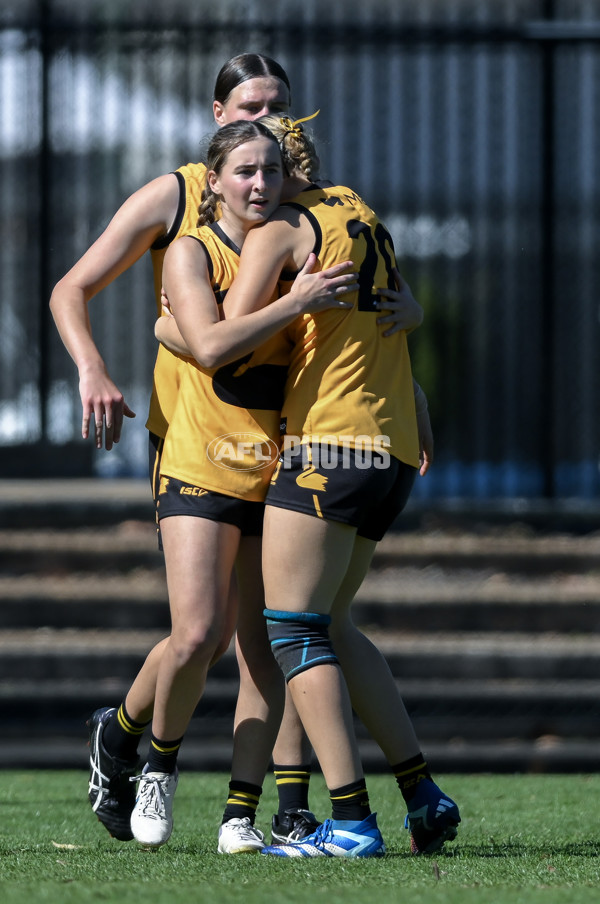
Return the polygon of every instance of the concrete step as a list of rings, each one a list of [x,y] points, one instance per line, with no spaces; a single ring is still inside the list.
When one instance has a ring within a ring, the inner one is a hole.
[[[600,533],[581,536],[560,534],[541,536],[517,528],[501,532],[496,529],[479,532],[436,531],[431,533],[402,531],[389,533],[377,547],[372,566],[375,572],[388,568],[409,567],[425,570],[435,576],[435,569],[445,573],[459,569],[463,572],[478,571],[488,575],[500,572],[514,572],[526,575],[546,575],[572,572],[580,574],[596,574],[600,582]],[[155,525],[150,521],[127,520],[104,528],[48,530],[0,530],[0,573],[7,575],[29,575],[36,573],[51,575],[78,572],[122,572],[140,568],[164,570],[164,559],[157,547]]]
[[[459,634],[440,633],[402,634],[366,630],[367,634],[384,654],[395,677],[401,680],[460,680],[477,682],[487,680],[512,682],[524,679],[556,681],[600,680],[600,636],[576,634],[567,636],[548,632],[534,637],[523,633]],[[105,631],[45,628],[19,631],[0,631],[0,681],[91,680],[101,681],[105,679],[132,680],[148,652],[165,634],[153,631]],[[235,657],[231,649],[210,671],[215,678],[235,679],[237,675]]]
[[[422,747],[434,774],[447,773],[590,773],[598,771],[598,740],[566,739],[542,737],[531,741],[513,739],[487,742],[480,739],[470,742],[455,741],[450,743],[428,742]],[[0,769],[81,769],[80,791],[83,800],[87,792],[89,757],[85,725],[81,724],[77,737],[56,735],[50,738],[44,734],[30,737],[27,744],[18,739],[4,739],[0,749]],[[198,739],[187,737],[182,746],[178,761],[181,771],[206,771],[223,772],[225,792],[231,761],[231,739],[205,737]],[[378,747],[372,741],[359,739],[359,748],[364,770],[369,773],[389,773],[389,767]],[[261,819],[268,820],[271,816],[263,813]],[[266,782],[274,782],[273,778],[267,775]]]
[[[154,512],[148,480],[142,479],[58,479],[27,479],[0,480],[0,528],[11,530],[38,528],[83,528],[117,524],[121,521],[134,520],[153,522]],[[438,530],[475,531],[487,530],[491,526],[501,529],[513,529],[516,524],[528,530],[557,533],[562,532],[584,535],[598,530],[600,522],[600,505],[599,500],[522,498],[506,499],[457,499],[410,500],[397,525],[400,529],[418,529],[428,533]]]
[[[141,568],[164,572],[164,556],[157,548],[156,529],[151,522],[128,521],[112,526],[90,530],[40,530],[0,531],[0,573],[6,576],[36,575],[55,576],[72,573],[123,573]]]
[[[154,511],[149,482],[143,480],[81,479],[41,479],[37,480],[0,480],[0,528],[11,530],[86,528],[104,526],[113,526],[123,521],[135,520],[153,523]]]
[[[599,511],[590,507],[532,504],[496,506],[470,503],[458,507],[439,505],[436,512],[410,505],[399,526],[382,541],[353,608],[354,617],[386,654],[427,755],[437,771],[525,770],[578,771],[597,768],[600,740],[600,554]],[[163,556],[157,549],[152,505],[146,481],[0,481],[0,717],[3,727],[0,767],[87,767],[85,720],[96,706],[119,703],[149,648],[170,630]],[[181,768],[229,770],[232,718],[238,686],[235,659],[230,652],[217,664],[182,749]],[[357,722],[361,752],[366,769],[387,769],[382,755]]]
[[[443,631],[464,632],[505,631],[592,633],[600,630],[600,582],[591,575],[571,575],[560,578],[514,579],[501,574],[493,577],[459,573],[451,575],[426,575],[414,569],[392,568],[369,573],[353,604],[353,617],[357,624],[407,632]],[[36,626],[116,629],[139,628],[168,631],[170,622],[165,574],[139,569],[123,575],[70,573],[57,577],[0,577],[0,629]]]
[[[545,681],[479,682],[424,680],[398,680],[398,686],[421,743],[458,747],[482,741],[504,743],[518,740],[533,743],[543,737],[560,741],[595,741],[600,752],[600,681],[566,681],[550,683]],[[61,680],[6,682],[0,682],[0,717],[3,727],[3,743],[19,740],[28,747],[37,738],[80,737],[89,714],[100,705],[118,705],[128,687],[128,682],[108,678],[101,681]],[[219,739],[225,743],[230,739],[238,684],[235,680],[210,681],[186,735],[186,740]],[[357,735],[363,741],[369,740],[365,728],[357,721]]]
[[[517,525],[512,528],[499,529],[491,526],[477,530],[398,531],[389,533],[378,545],[373,565],[376,569],[399,565],[428,570],[439,569],[445,572],[460,569],[464,571],[475,570],[485,573],[514,572],[527,576],[558,574],[568,572],[583,573],[592,572],[600,576],[600,533],[593,533],[583,536],[571,534],[536,534]]]

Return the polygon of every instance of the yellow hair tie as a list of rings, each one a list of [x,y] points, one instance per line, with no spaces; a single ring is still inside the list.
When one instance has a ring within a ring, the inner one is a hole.
[[[301,123],[306,122],[316,117],[320,113],[320,109],[316,111],[316,112],[309,116],[292,121],[289,117],[284,117],[279,120],[285,130],[285,134],[292,134],[297,138],[301,137],[303,130],[300,126]]]

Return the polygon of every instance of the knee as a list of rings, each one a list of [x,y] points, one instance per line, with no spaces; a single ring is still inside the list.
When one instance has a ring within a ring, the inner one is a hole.
[[[296,675],[318,665],[338,663],[329,637],[328,628],[331,620],[329,616],[316,613],[304,612],[297,613],[266,609],[264,613],[267,620],[267,631],[274,657],[288,682]]]
[[[231,638],[229,636],[226,638],[222,638],[217,645],[212,654],[209,665],[211,667],[217,663],[228,650]]]
[[[222,632],[216,625],[206,624],[196,624],[173,632],[171,636],[171,649],[177,660],[179,667],[208,664],[212,662],[222,639]]]
[[[211,668],[229,649],[234,632],[236,626],[226,626],[221,633],[211,658],[210,664]]]

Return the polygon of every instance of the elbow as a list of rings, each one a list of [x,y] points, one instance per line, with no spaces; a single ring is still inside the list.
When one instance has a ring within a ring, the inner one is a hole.
[[[49,310],[54,322],[57,326],[62,319],[66,307],[65,296],[61,289],[61,284],[57,282],[52,291],[48,304]]]
[[[61,283],[57,283],[54,287],[50,296],[49,303],[49,308],[53,315],[54,315],[58,306],[58,295],[60,284]]]
[[[225,352],[219,343],[209,337],[205,337],[203,341],[196,344],[192,350],[195,360],[203,367],[207,369],[215,369],[227,362]]]
[[[231,362],[240,356],[238,351],[239,345],[229,331],[223,329],[219,323],[200,329],[188,330],[187,327],[181,335],[189,350],[188,352],[202,368],[215,369]]]
[[[231,355],[228,355],[221,349],[207,345],[200,348],[194,356],[199,364],[206,369],[215,369],[227,363],[231,360]]]
[[[85,309],[88,303],[95,293],[89,286],[83,285],[71,279],[68,274],[60,279],[54,286],[51,293],[49,301],[49,308],[54,316],[64,310],[80,309],[79,308]]]
[[[209,369],[213,369],[219,366],[218,362],[215,362],[214,358],[209,354],[201,353],[194,356],[199,365],[204,368]]]

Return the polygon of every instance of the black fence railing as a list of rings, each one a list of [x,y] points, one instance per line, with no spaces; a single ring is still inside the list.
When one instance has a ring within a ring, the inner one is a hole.
[[[138,414],[115,451],[99,454],[79,439],[80,409],[76,374],[50,320],[47,304],[52,285],[96,238],[120,203],[142,183],[197,157],[201,140],[210,129],[213,79],[226,58],[245,49],[265,52],[282,62],[292,81],[294,113],[304,115],[322,109],[314,127],[327,177],[354,186],[382,215],[394,237],[400,266],[426,310],[425,325],[410,338],[415,374],[428,393],[436,437],[436,465],[415,490],[416,497],[599,497],[600,401],[598,338],[600,176],[597,165],[600,136],[600,21],[587,21],[585,3],[458,4],[453,21],[438,21],[440,4],[376,2],[366,10],[350,1],[329,3],[326,12],[289,0],[270,12],[255,2],[242,18],[233,3],[170,4],[142,18],[141,3],[97,5],[85,18],[79,4],[45,2],[7,4],[0,16],[1,117],[0,132],[0,274],[4,329],[0,335],[0,465],[5,475],[145,474],[144,425],[155,349],[153,293],[149,261],[143,259],[90,303],[94,333],[114,379]]]

